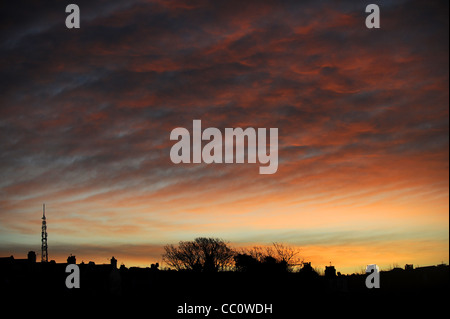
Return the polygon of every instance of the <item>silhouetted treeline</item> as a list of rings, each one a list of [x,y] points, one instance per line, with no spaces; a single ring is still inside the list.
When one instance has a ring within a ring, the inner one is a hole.
[[[335,307],[355,303],[380,305],[382,303],[400,304],[404,307],[410,307],[426,297],[434,300],[435,305],[441,305],[449,296],[449,266],[444,265],[411,269],[396,269],[380,272],[381,289],[368,289],[365,285],[366,274],[340,275],[333,271],[326,272],[329,275],[319,275],[308,262],[299,271],[291,272],[274,270],[273,261],[260,264],[256,263],[256,268],[262,267],[263,271],[233,271],[209,272],[161,270],[156,266],[145,268],[128,267],[122,266],[118,268],[114,264],[98,265],[93,263],[79,264],[80,272],[80,289],[68,289],[65,285],[67,263],[39,263],[3,257],[0,261],[0,291],[2,296],[26,301],[48,299],[53,303],[57,300],[74,300],[78,303],[89,303],[106,302],[110,305],[123,304],[123,302],[135,302],[163,312],[174,313],[177,306],[184,303],[217,305],[234,302],[257,303],[269,303],[274,305],[276,312],[271,318],[285,318],[300,311],[299,306],[306,307],[312,303],[327,304],[330,311]],[[252,257],[249,262],[243,264],[254,265],[255,261]],[[166,314],[165,318],[182,318]]]
[[[284,272],[293,271],[295,267],[299,267],[302,263],[299,257],[299,249],[278,243],[274,243],[269,247],[256,246],[249,249],[234,249],[228,243],[221,239],[217,238],[205,238],[201,237],[191,241],[180,241],[178,246],[172,245],[166,245],[164,248],[163,260],[171,267],[177,270],[183,270],[199,272],[215,272],[227,270],[235,270],[241,272]]]
[[[45,263],[36,262],[36,255],[30,252],[28,259],[17,259],[13,257],[0,258],[0,292],[3,301],[10,298],[26,301],[36,300],[67,301],[77,300],[77,304],[104,302],[109,306],[123,305],[125,301],[147,306],[166,314],[164,318],[185,318],[176,316],[176,308],[184,303],[197,304],[208,304],[219,307],[223,303],[265,303],[274,305],[275,313],[267,318],[287,318],[303,312],[300,308],[318,304],[321,312],[345,305],[359,304],[400,306],[406,308],[419,304],[426,298],[432,298],[434,309],[446,303],[449,296],[449,265],[415,268],[408,264],[403,270],[398,268],[380,273],[381,289],[368,289],[365,284],[366,274],[341,275],[333,266],[326,266],[322,275],[318,274],[311,264],[300,259],[298,250],[282,244],[275,244],[271,247],[257,247],[235,250],[222,240],[199,238],[193,241],[182,242],[177,246],[167,246],[165,259],[174,258],[172,268],[161,269],[157,263],[145,268],[117,266],[117,261],[113,256],[110,263],[98,265],[92,262],[78,264],[80,271],[80,288],[66,288],[65,281],[68,275],[65,271],[67,265],[76,263],[76,256],[69,256],[66,263],[49,262]],[[244,316],[234,318],[252,318]]]

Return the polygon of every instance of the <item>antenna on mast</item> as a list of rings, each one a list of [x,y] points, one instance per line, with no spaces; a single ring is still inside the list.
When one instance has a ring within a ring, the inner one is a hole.
[[[42,230],[41,235],[41,262],[48,262],[48,255],[47,236],[47,230],[45,212],[45,202],[43,205]]]

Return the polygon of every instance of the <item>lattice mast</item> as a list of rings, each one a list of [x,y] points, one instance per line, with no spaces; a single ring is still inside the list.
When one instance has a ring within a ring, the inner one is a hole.
[[[41,262],[48,262],[48,255],[47,236],[47,230],[45,212],[45,204],[43,204],[43,213],[42,222],[41,245]]]

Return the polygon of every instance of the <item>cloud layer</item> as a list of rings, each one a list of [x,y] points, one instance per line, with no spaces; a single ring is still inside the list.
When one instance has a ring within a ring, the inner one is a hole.
[[[81,29],[65,29],[65,3],[50,1],[45,5],[31,0],[26,11],[13,2],[2,4],[0,47],[1,74],[0,117],[0,224],[3,252],[16,245],[39,245],[40,206],[45,202],[48,208],[49,245],[75,243],[79,246],[161,245],[202,235],[220,236],[239,244],[285,240],[299,246],[344,247],[366,241],[367,233],[380,234],[376,243],[378,249],[400,243],[395,253],[432,263],[448,258],[448,3],[440,1],[381,2],[381,29],[371,31],[365,27],[365,4],[352,1],[333,2],[329,1],[170,1],[80,1]],[[176,127],[192,128],[192,119],[201,119],[203,127],[279,127],[279,166],[276,175],[260,176],[257,164],[174,165],[170,160],[170,131]],[[424,260],[419,253],[408,250],[411,242],[426,241],[443,248]],[[417,239],[415,232],[426,234]]]

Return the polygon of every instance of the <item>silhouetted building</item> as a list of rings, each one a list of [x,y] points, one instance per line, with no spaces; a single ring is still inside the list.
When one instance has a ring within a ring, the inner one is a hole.
[[[23,259],[16,259],[12,256],[8,257],[0,257],[0,273],[3,272],[7,273],[10,272],[14,272],[19,274],[22,273],[26,273],[36,268],[36,253],[33,251],[29,251],[27,257]]]
[[[28,261],[31,263],[36,263],[36,253],[33,251],[29,251],[27,257],[28,255]]]
[[[74,256],[71,254],[67,259],[67,263],[70,264],[76,264],[76,256]]]
[[[336,277],[336,271],[335,267],[330,265],[331,266],[326,266],[325,269],[325,277],[327,278],[331,278]]]
[[[112,267],[115,269],[117,268],[117,259],[113,258],[115,257],[113,256],[110,261]]]
[[[159,263],[155,263],[157,264],[151,264],[151,265],[150,269],[154,270],[158,270],[159,266]]]
[[[0,257],[0,294],[21,298],[25,295],[29,297],[43,294],[52,298],[79,296],[91,298],[118,296],[129,297],[141,297],[151,300],[158,297],[174,293],[173,287],[190,287],[180,292],[179,298],[185,298],[185,294],[194,289],[197,294],[203,294],[209,296],[215,287],[230,285],[234,287],[251,287],[253,293],[272,294],[273,299],[280,295],[280,281],[293,287],[301,287],[300,296],[318,295],[323,292],[333,296],[363,296],[374,291],[367,289],[365,284],[366,274],[360,274],[336,276],[336,270],[334,266],[326,266],[324,276],[317,275],[310,263],[304,263],[302,268],[299,272],[283,273],[281,277],[279,272],[268,272],[263,275],[247,273],[241,271],[227,272],[220,272],[212,274],[202,274],[191,272],[159,270],[157,262],[146,268],[131,267],[127,269],[123,264],[118,270],[116,257],[112,257],[109,264],[96,264],[92,262],[79,264],[81,278],[81,289],[68,289],[64,284],[67,277],[66,269],[67,263],[43,262],[36,262],[36,254],[31,250],[26,258],[16,260],[13,256],[7,257]],[[428,294],[432,293],[437,296],[448,294],[448,289],[450,270],[448,265],[439,265],[424,267],[412,268],[408,271],[402,269],[382,272],[382,288],[379,292],[388,294],[402,292],[411,292]],[[68,263],[75,263],[76,257],[72,255],[67,258]],[[242,289],[242,297],[247,294],[249,290]],[[234,293],[241,294],[241,289],[235,289]]]
[[[313,273],[315,272],[312,266],[311,267],[311,262],[305,262],[302,264],[302,268],[300,269],[300,273],[308,274]]]

